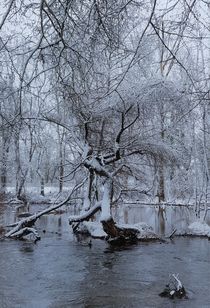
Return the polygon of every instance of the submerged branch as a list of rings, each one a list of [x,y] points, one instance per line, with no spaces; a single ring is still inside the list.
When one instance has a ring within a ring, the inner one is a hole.
[[[172,239],[175,234],[177,231],[177,229],[174,229],[168,237],[170,239]]]
[[[167,297],[171,299],[177,298],[182,299],[182,298],[187,299],[188,297],[185,289],[182,283],[178,277],[178,275],[173,274],[170,276],[174,279],[173,283],[171,283],[167,284],[165,288],[159,295],[159,296],[163,297]]]
[[[67,203],[71,198],[74,192],[82,186],[86,180],[86,179],[84,180],[73,188],[71,192],[65,200],[60,203],[56,205],[53,205],[42,211],[31,216],[21,220],[16,224],[14,228],[5,234],[5,237],[9,237],[12,238],[16,236],[17,234],[20,235],[21,233],[21,232],[19,233],[17,232],[22,231],[22,237],[23,236],[25,235],[23,231],[26,228],[30,228],[33,226],[37,219],[44,215],[49,213],[61,207]]]
[[[10,237],[13,238],[23,238],[21,237],[25,236],[29,234],[33,234],[34,235],[36,240],[40,240],[41,237],[39,235],[36,229],[34,228],[25,227],[18,231],[13,233]]]

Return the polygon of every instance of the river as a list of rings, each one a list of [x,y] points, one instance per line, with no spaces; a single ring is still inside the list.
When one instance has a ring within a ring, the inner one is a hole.
[[[5,240],[0,242],[0,308],[31,308],[112,307],[140,307],[144,308],[148,307],[161,308],[168,307],[210,308],[210,243],[207,239],[195,238],[175,238],[171,243],[142,243],[120,249],[113,249],[103,240],[93,240],[91,248],[83,242],[79,244],[71,232],[67,223],[67,213],[62,215],[50,215],[42,217],[38,223],[38,227],[42,238],[39,242]],[[169,280],[169,274],[178,273],[188,293],[189,299],[181,300],[171,300],[159,297],[158,295]],[[0,215],[0,222],[11,219],[11,211],[1,206]]]

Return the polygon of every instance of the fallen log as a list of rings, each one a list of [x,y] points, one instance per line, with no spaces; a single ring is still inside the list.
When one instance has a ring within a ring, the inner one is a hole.
[[[110,219],[105,221],[102,221],[103,228],[106,233],[107,233],[109,237],[108,241],[112,244],[118,244],[120,245],[126,243],[134,243],[138,241],[147,241],[158,240],[162,240],[157,234],[153,232],[152,228],[150,227],[145,223],[140,223],[132,225],[119,225],[114,222],[113,218]]]
[[[33,227],[33,233],[32,231],[32,227],[35,223],[40,217],[53,211],[61,207],[67,203],[71,198],[72,194],[79,188],[83,185],[84,181],[74,187],[71,192],[65,200],[58,204],[54,205],[51,206],[40,212],[34,214],[15,223],[9,226],[13,227],[10,231],[5,234],[4,237],[9,238],[13,238],[20,239],[24,236],[25,236],[27,232],[30,232],[34,234],[37,232]]]
[[[36,229],[34,228],[24,227],[26,228],[23,228],[20,230],[14,233],[9,237],[19,239],[23,238],[23,237],[28,235],[31,234],[35,237],[35,241],[40,240],[41,238],[38,233]]]

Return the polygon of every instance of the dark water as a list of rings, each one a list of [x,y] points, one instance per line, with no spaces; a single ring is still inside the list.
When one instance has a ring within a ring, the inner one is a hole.
[[[92,249],[84,244],[78,243],[68,229],[66,213],[63,215],[50,215],[42,218],[38,224],[42,240],[36,243],[10,240],[0,242],[0,308],[32,308],[103,307],[161,307],[184,307],[201,308],[210,307],[210,242],[205,239],[178,238],[168,244],[153,243],[147,244],[140,244],[120,250],[112,250],[106,242],[99,240],[93,240]],[[179,273],[181,279],[188,292],[189,299],[172,301],[158,296],[168,281],[171,273]],[[10,217],[7,211],[1,209],[1,217],[5,220]],[[41,232],[45,229],[46,233]]]

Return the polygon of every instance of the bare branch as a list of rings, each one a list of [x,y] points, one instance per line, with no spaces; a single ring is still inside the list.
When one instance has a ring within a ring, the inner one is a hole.
[[[16,0],[11,0],[8,6],[8,8],[7,8],[2,20],[0,24],[0,30],[1,30],[7,18],[11,11],[13,5],[15,1]]]

